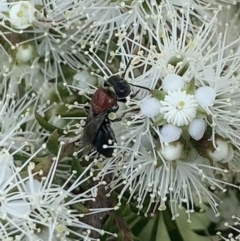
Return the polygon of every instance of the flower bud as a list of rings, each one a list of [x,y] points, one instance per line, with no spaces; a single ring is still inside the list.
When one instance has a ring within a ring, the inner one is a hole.
[[[184,81],[182,77],[176,74],[170,74],[166,75],[162,82],[162,87],[165,92],[179,90],[177,89],[182,89],[184,86]]]
[[[177,160],[181,158],[183,153],[183,145],[179,140],[178,142],[170,143],[165,143],[164,147],[161,151],[162,156],[163,156],[166,161],[172,161]]]
[[[96,76],[91,75],[88,71],[84,70],[82,71],[81,71],[77,73],[73,76],[73,85],[74,85],[79,88],[82,89],[86,89],[90,86],[88,85],[95,85],[97,84],[97,80]]]
[[[215,100],[216,96],[216,91],[211,87],[207,86],[203,86],[203,87],[198,88],[195,93],[195,98],[198,104],[204,107],[212,106]]]
[[[140,107],[143,115],[148,116],[146,117],[152,118],[157,115],[161,113],[160,112],[161,105],[159,100],[153,97],[149,97],[151,98],[147,98],[143,100]]]
[[[233,150],[232,146],[225,141],[219,138],[216,139],[217,148],[213,151],[208,150],[208,154],[214,161],[224,163],[231,161],[233,157]]]
[[[23,63],[27,63],[28,62],[32,59],[33,59],[34,55],[34,50],[33,46],[29,44],[24,44],[26,45],[21,45],[17,48],[16,53],[16,59],[19,64]]]
[[[195,119],[189,124],[188,131],[190,135],[193,139],[198,141],[199,140],[202,138],[205,132],[207,126],[205,120],[201,119]]]
[[[174,125],[170,124],[165,124],[167,125],[164,125],[160,131],[161,137],[161,141],[164,142],[169,142],[167,143],[175,141],[179,139],[182,133],[182,129]]]

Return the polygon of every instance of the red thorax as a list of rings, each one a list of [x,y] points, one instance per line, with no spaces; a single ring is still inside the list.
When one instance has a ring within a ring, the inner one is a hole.
[[[105,111],[110,108],[111,108],[117,103],[116,99],[111,96],[104,88],[98,88],[97,90],[92,97],[91,104],[92,110],[95,115],[97,115]]]

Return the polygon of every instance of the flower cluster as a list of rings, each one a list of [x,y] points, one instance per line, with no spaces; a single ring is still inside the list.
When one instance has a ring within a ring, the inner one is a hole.
[[[86,240],[97,241],[102,234],[116,233],[114,229],[105,231],[105,217],[92,221],[89,215],[110,211],[123,237],[131,237],[127,225],[115,211],[125,202],[137,207],[137,213],[154,216],[158,211],[169,209],[173,220],[181,213],[180,209],[185,209],[189,223],[193,214],[199,206],[201,211],[209,206],[212,214],[234,229],[224,208],[228,202],[224,195],[228,193],[233,204],[238,202],[235,191],[239,189],[240,111],[240,55],[239,0],[93,0],[30,0],[14,1],[0,0],[0,57],[1,61],[0,74],[0,240]],[[95,93],[103,93],[108,99],[103,101],[104,96],[96,96]],[[125,89],[120,88],[119,83],[125,85]],[[90,208],[93,201],[96,208]],[[94,105],[99,105],[96,112]],[[219,234],[224,240],[225,235]]]
[[[177,18],[173,13],[171,17],[172,32],[168,30],[165,21],[161,18],[155,21],[157,35],[153,35],[155,43],[147,48],[130,38],[125,38],[131,47],[138,50],[136,54],[127,53],[128,47],[120,46],[118,54],[132,62],[125,77],[132,83],[139,86],[148,87],[149,91],[136,88],[132,91],[139,91],[136,97],[127,101],[125,109],[120,112],[124,115],[121,122],[112,124],[118,144],[114,145],[115,153],[113,158],[104,160],[99,167],[99,177],[111,174],[113,179],[109,185],[110,191],[120,189],[119,204],[126,191],[130,195],[129,200],[136,200],[138,209],[145,208],[145,212],[154,213],[156,209],[164,210],[166,206],[166,201],[170,201],[174,219],[178,214],[177,208],[186,207],[188,213],[194,212],[194,205],[201,206],[203,202],[209,203],[217,215],[218,200],[211,190],[218,188],[224,192],[226,191],[226,185],[234,185],[227,182],[231,172],[238,171],[239,131],[239,78],[238,67],[240,63],[240,56],[238,51],[232,51],[239,42],[238,38],[229,45],[225,42],[228,31],[227,27],[224,32],[217,33],[215,27],[216,17],[210,22],[204,22],[197,32],[190,34],[184,22],[180,27]],[[149,204],[146,209],[146,200]],[[218,38],[214,37],[218,34]]]
[[[72,172],[72,174],[68,172],[69,176],[65,182],[57,185],[53,180],[57,178],[56,170],[59,159],[59,155],[51,160],[50,158],[44,160],[36,165],[33,160],[41,150],[35,153],[22,165],[15,164],[14,156],[10,154],[8,150],[2,149],[0,155],[0,165],[1,169],[0,190],[1,195],[0,202],[0,211],[1,215],[0,224],[0,236],[2,240],[14,240],[10,238],[15,237],[15,240],[37,240],[41,241],[52,240],[59,240],[60,236],[62,240],[98,240],[89,238],[92,230],[104,235],[104,230],[99,230],[82,221],[82,218],[87,215],[110,210],[109,208],[88,210],[82,204],[88,201],[94,201],[96,196],[98,185],[92,187],[85,191],[78,194],[73,194],[76,189],[90,178],[92,174],[84,178],[89,169],[86,169],[82,174],[75,178],[77,172]],[[48,165],[51,167],[43,169]],[[47,147],[43,145],[43,149]]]

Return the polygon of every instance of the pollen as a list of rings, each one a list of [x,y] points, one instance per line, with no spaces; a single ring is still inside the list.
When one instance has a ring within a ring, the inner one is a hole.
[[[177,106],[178,111],[179,110],[182,110],[184,108],[185,104],[185,102],[184,101],[180,101]]]
[[[20,10],[19,12],[18,10],[17,16],[19,17],[23,17],[24,16],[24,12]]]

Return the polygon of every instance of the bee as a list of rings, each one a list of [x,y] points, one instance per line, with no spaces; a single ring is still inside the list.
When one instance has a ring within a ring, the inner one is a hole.
[[[129,86],[133,86],[151,91],[148,88],[128,83],[124,78],[126,71],[129,66],[131,62],[129,62],[124,73],[122,77],[115,75],[107,79],[103,86],[98,88],[93,95],[90,102],[90,107],[87,118],[86,122],[81,139],[82,145],[83,147],[90,146],[94,146],[97,152],[107,157],[111,157],[114,151],[113,144],[116,140],[113,131],[111,127],[111,121],[115,121],[120,119],[110,120],[108,115],[113,112],[114,114],[119,108],[118,101],[126,102],[126,99],[129,95],[131,99],[132,98],[137,95],[140,89],[135,93],[131,94],[131,87]]]

